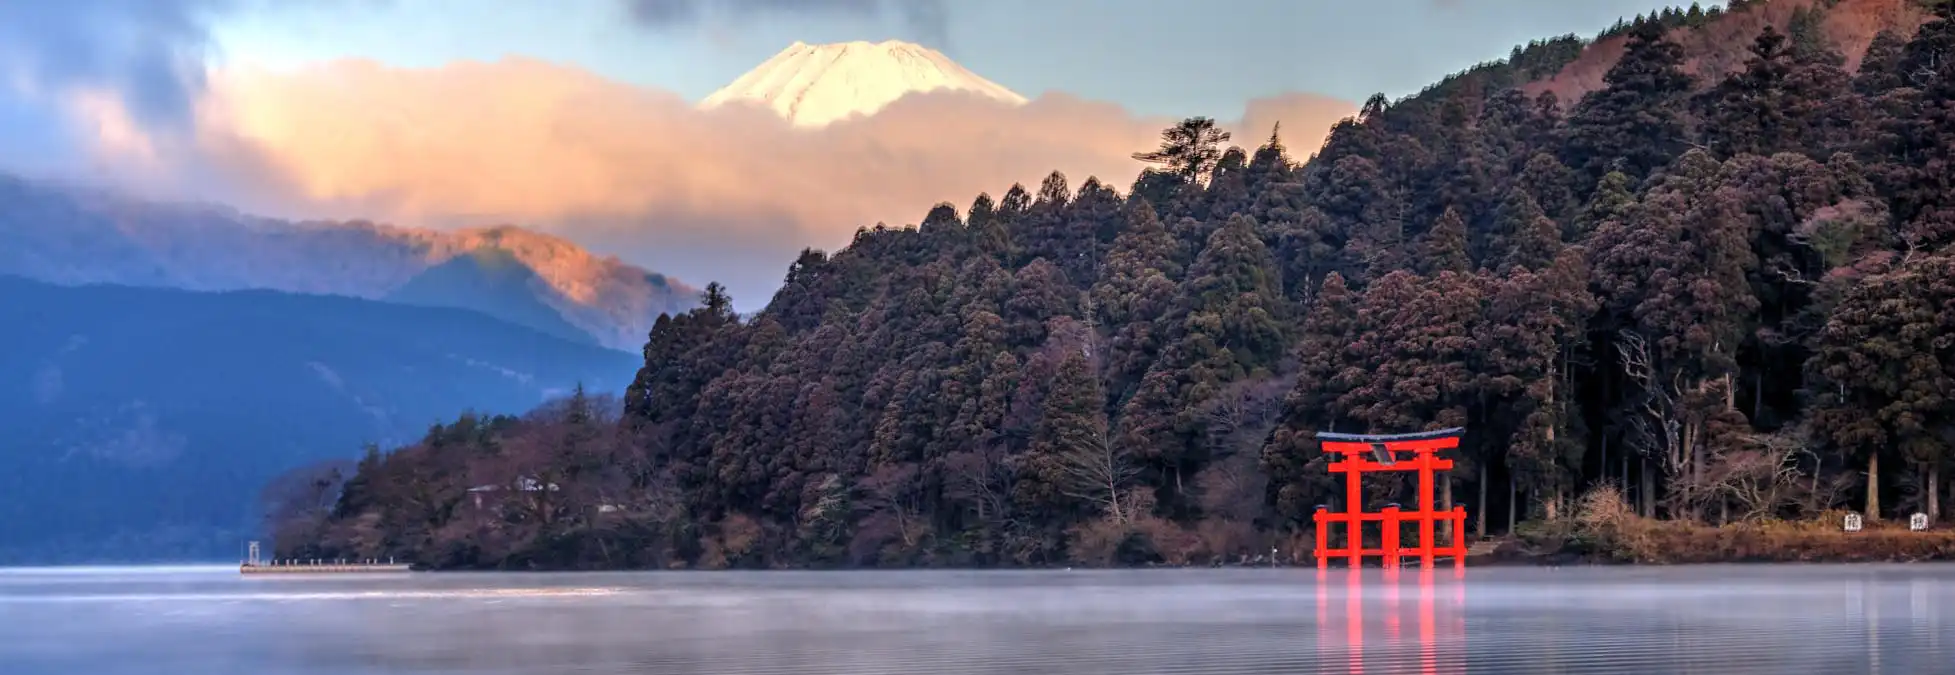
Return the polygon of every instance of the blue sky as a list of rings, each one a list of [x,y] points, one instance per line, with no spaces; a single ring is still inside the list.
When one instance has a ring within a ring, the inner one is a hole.
[[[1131,0],[942,0],[948,9],[945,36],[930,41],[970,69],[1029,96],[1052,89],[1121,103],[1141,114],[1180,115],[1232,113],[1248,98],[1286,91],[1308,91],[1359,101],[1375,91],[1400,96],[1475,62],[1503,57],[1515,43],[1568,32],[1590,35],[1619,18],[1663,6],[1651,0]],[[358,3],[269,4],[247,13],[221,17],[212,28],[222,59],[282,67],[335,58],[360,57],[400,66],[432,66],[459,59],[490,60],[513,54],[577,65],[625,82],[660,87],[696,100],[796,40],[811,42],[920,38],[896,17],[807,13],[766,15],[731,24],[655,31],[631,22],[620,0],[367,0]]]

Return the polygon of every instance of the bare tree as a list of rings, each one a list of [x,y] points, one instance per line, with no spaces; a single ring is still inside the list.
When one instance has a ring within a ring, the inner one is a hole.
[[[275,549],[318,545],[319,529],[334,508],[346,479],[354,473],[354,463],[349,460],[337,459],[302,466],[281,474],[268,483],[259,496],[266,531],[273,539]]]
[[[914,463],[880,465],[861,485],[865,493],[864,503],[871,510],[871,518],[886,520],[906,547],[915,547],[928,529],[924,514],[925,491],[920,471]]]
[[[1654,461],[1665,477],[1671,507],[1692,512],[1718,495],[1696,489],[1706,484],[1701,473],[1710,456],[1710,419],[1719,407],[1729,407],[1733,394],[1730,375],[1699,381],[1688,381],[1681,371],[1663,368],[1657,363],[1646,339],[1633,331],[1621,331],[1616,345],[1623,373],[1636,391],[1628,421],[1627,441],[1645,457]],[[1647,517],[1654,503],[1654,485],[1646,472],[1639,495]]]
[[[632,504],[642,516],[659,523],[673,523],[683,517],[686,508],[678,479],[674,471],[668,466],[653,470],[642,481],[642,486],[636,489]]]
[[[1211,457],[1226,458],[1246,449],[1258,448],[1280,413],[1282,396],[1290,386],[1279,377],[1234,381],[1203,405],[1205,420],[1205,438]]]
[[[1254,453],[1238,453],[1212,464],[1197,476],[1197,486],[1203,511],[1213,516],[1240,523],[1251,523],[1263,514],[1268,478],[1258,467],[1259,458]]]
[[[1670,415],[1673,401],[1658,378],[1647,343],[1639,334],[1625,330],[1620,333],[1616,346],[1625,377],[1635,388],[1638,395],[1633,404],[1634,408],[1627,421],[1630,433],[1627,440],[1647,460],[1655,460],[1667,474],[1673,473],[1675,464],[1682,460],[1675,437],[1679,424]],[[1653,482],[1647,470],[1637,497],[1646,517],[1653,515]]]
[[[951,498],[971,504],[981,521],[995,525],[1008,524],[1012,519],[1010,496],[1015,488],[1017,472],[1000,448],[988,446],[974,450],[952,454],[945,458],[945,468],[950,477],[948,489]]]
[[[1735,517],[1740,520],[1755,520],[1775,517],[1781,509],[1798,504],[1802,474],[1798,464],[1808,456],[1816,462],[1817,456],[1792,439],[1780,435],[1756,434],[1747,438],[1748,447],[1728,453],[1702,473],[1706,483],[1695,488],[1717,494],[1737,507]]]
[[[1126,448],[1110,442],[1104,431],[1096,431],[1086,441],[1066,447],[1058,456],[1060,473],[1056,486],[1062,494],[1093,504],[1116,523],[1129,523],[1141,514],[1136,512],[1136,497],[1131,487],[1139,472]]]

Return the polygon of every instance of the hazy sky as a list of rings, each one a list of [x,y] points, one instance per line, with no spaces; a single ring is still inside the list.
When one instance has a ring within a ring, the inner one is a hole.
[[[905,39],[941,49],[968,68],[1030,97],[1052,89],[1118,102],[1143,115],[1230,115],[1248,98],[1300,90],[1360,101],[1376,91],[1399,97],[1476,62],[1504,57],[1516,43],[1569,32],[1590,36],[1617,19],[1665,6],[1654,0],[940,0],[942,23],[926,27],[890,11],[782,11],[729,20],[710,13],[694,24],[652,31],[630,20],[625,0],[502,0],[491,3],[484,0],[373,0],[346,5],[279,8],[233,15],[214,25],[223,58],[286,66],[344,57],[365,57],[397,65],[435,66],[456,59],[490,60],[513,54],[576,64],[613,79],[671,90],[696,101],[793,42]],[[748,4],[863,6],[872,2],[747,0]]]
[[[1124,190],[1138,169],[1128,155],[1157,143],[1159,130],[1188,115],[1211,116],[1255,143],[1278,121],[1298,157],[1315,151],[1328,127],[1376,91],[1396,98],[1531,39],[1570,33],[1593,35],[1618,18],[1656,9],[1655,0],[373,0],[0,0],[0,170],[107,182],[154,198],[215,200],[277,217],[365,218],[413,226],[522,225],[557,234],[696,284],[725,281],[742,310],[763,305],[799,248],[839,249],[860,226],[914,223],[939,200],[957,204],[1062,170],[1075,185],[1095,175]],[[765,112],[735,109],[700,111],[690,105],[791,43],[907,39],[942,50],[967,68],[1033,99],[1021,108],[954,94],[910,97],[874,115],[815,130],[792,129]]]

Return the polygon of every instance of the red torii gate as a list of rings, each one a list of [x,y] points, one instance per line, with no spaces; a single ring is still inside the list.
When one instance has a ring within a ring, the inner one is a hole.
[[[1364,556],[1379,556],[1385,568],[1398,568],[1403,557],[1418,556],[1424,568],[1433,568],[1435,557],[1450,557],[1456,569],[1463,567],[1467,549],[1460,543],[1466,515],[1463,505],[1444,511],[1434,510],[1434,472],[1453,468],[1453,461],[1436,457],[1438,451],[1458,447],[1462,427],[1420,433],[1387,435],[1346,434],[1320,431],[1317,435],[1324,452],[1341,454],[1344,458],[1329,465],[1329,472],[1346,474],[1346,512],[1336,514],[1320,504],[1315,511],[1316,539],[1315,555],[1318,568],[1327,568],[1330,557],[1348,557],[1350,568],[1360,567]],[[1419,510],[1406,513],[1394,504],[1377,513],[1365,513],[1361,478],[1365,472],[1395,472],[1418,471]],[[1371,521],[1383,524],[1380,548],[1363,549],[1362,523]],[[1400,546],[1400,523],[1408,521],[1419,523],[1419,546],[1408,548]],[[1346,523],[1346,547],[1334,550],[1329,547],[1329,524]],[[1434,523],[1441,521],[1452,522],[1449,546],[1437,547]],[[1402,462],[1399,453],[1411,453]]]

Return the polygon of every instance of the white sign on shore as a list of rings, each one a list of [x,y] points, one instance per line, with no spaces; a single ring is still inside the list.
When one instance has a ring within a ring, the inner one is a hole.
[[[1844,531],[1851,532],[1857,532],[1862,530],[1863,524],[1863,515],[1855,513],[1845,514],[1843,525]]]
[[[1929,519],[1926,513],[1915,513],[1910,516],[1909,522],[1910,530],[1917,531],[1922,531],[1927,529],[1929,524]]]

